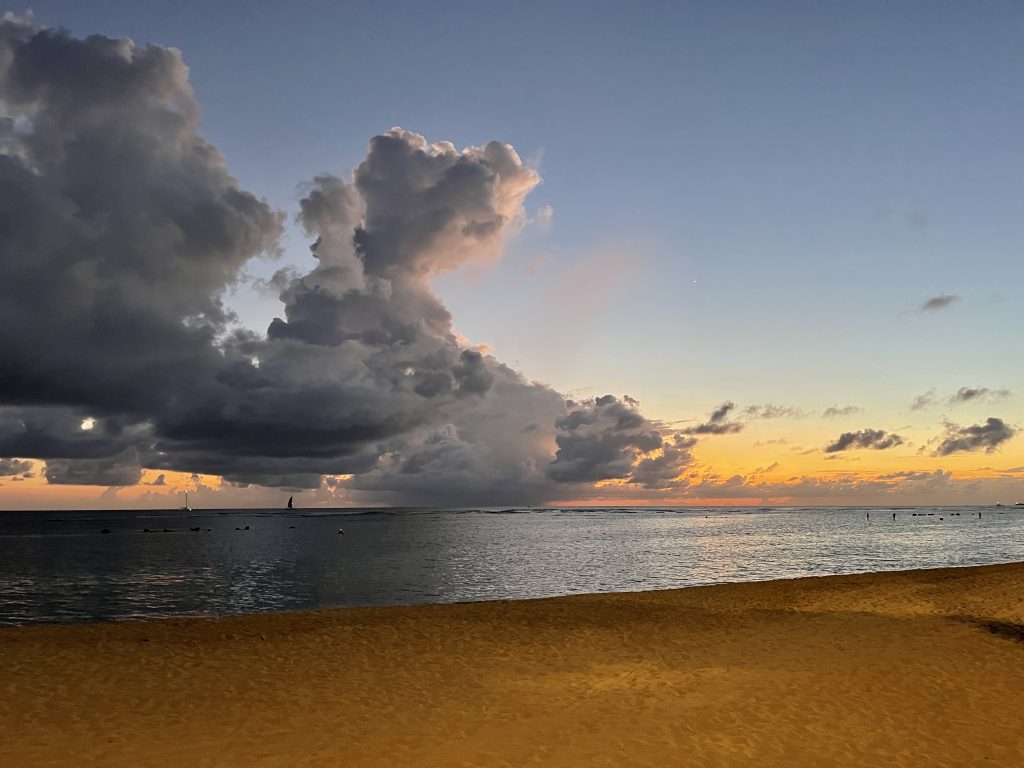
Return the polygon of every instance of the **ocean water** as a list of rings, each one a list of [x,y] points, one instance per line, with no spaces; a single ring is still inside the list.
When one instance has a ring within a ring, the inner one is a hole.
[[[0,624],[63,623],[179,616],[207,616],[344,606],[435,603],[674,588],[715,583],[903,569],[974,565],[1024,560],[1024,509],[983,507],[870,509],[850,508],[697,509],[691,508],[284,511],[247,510],[176,512],[0,512]]]

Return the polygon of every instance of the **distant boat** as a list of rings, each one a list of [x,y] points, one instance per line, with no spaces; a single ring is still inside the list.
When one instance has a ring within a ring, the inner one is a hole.
[[[1013,506],[1018,507],[1024,507],[1024,502],[1018,502]]]
[[[288,503],[287,504],[287,508],[289,509],[293,509],[293,497],[289,497]]]
[[[188,493],[186,490],[184,494],[185,496],[185,505],[179,510],[182,511],[188,512],[192,511],[188,501]]]
[[[995,502],[995,507],[999,508],[1003,507],[1003,504],[999,502]]]

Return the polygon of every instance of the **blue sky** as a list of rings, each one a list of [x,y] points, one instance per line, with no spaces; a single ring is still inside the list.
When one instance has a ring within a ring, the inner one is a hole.
[[[36,23],[181,48],[204,116],[203,132],[225,155],[243,186],[293,215],[303,182],[324,171],[346,174],[365,157],[367,138],[396,125],[461,146],[506,140],[544,177],[525,203],[530,217],[551,206],[551,227],[528,226],[490,270],[442,276],[434,285],[470,342],[490,344],[501,359],[569,394],[631,393],[655,419],[700,418],[718,402],[791,404],[807,410],[854,403],[894,426],[908,421],[911,398],[931,388],[949,393],[964,385],[1018,390],[1024,377],[1020,316],[1024,231],[1024,5],[1008,2],[778,2],[327,3],[49,2],[32,2]],[[234,301],[249,323],[263,324],[279,309],[275,301],[243,291]],[[309,267],[305,240],[291,228],[283,261]],[[945,293],[959,298],[942,312],[918,312],[923,301]],[[1003,417],[1021,419],[1017,396],[1003,405]],[[267,276],[281,264],[264,264],[253,271]]]

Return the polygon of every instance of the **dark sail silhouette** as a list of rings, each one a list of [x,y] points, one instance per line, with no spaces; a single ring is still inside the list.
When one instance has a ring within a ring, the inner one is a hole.
[[[293,509],[293,497],[289,497],[288,503],[287,506],[288,509]]]

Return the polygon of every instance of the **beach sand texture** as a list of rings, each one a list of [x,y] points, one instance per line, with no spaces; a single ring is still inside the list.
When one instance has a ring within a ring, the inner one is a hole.
[[[517,602],[355,609],[228,618],[11,628],[0,631],[0,765],[7,766],[699,766],[1024,766],[1024,564],[1006,565],[777,581],[640,593],[591,595]]]

